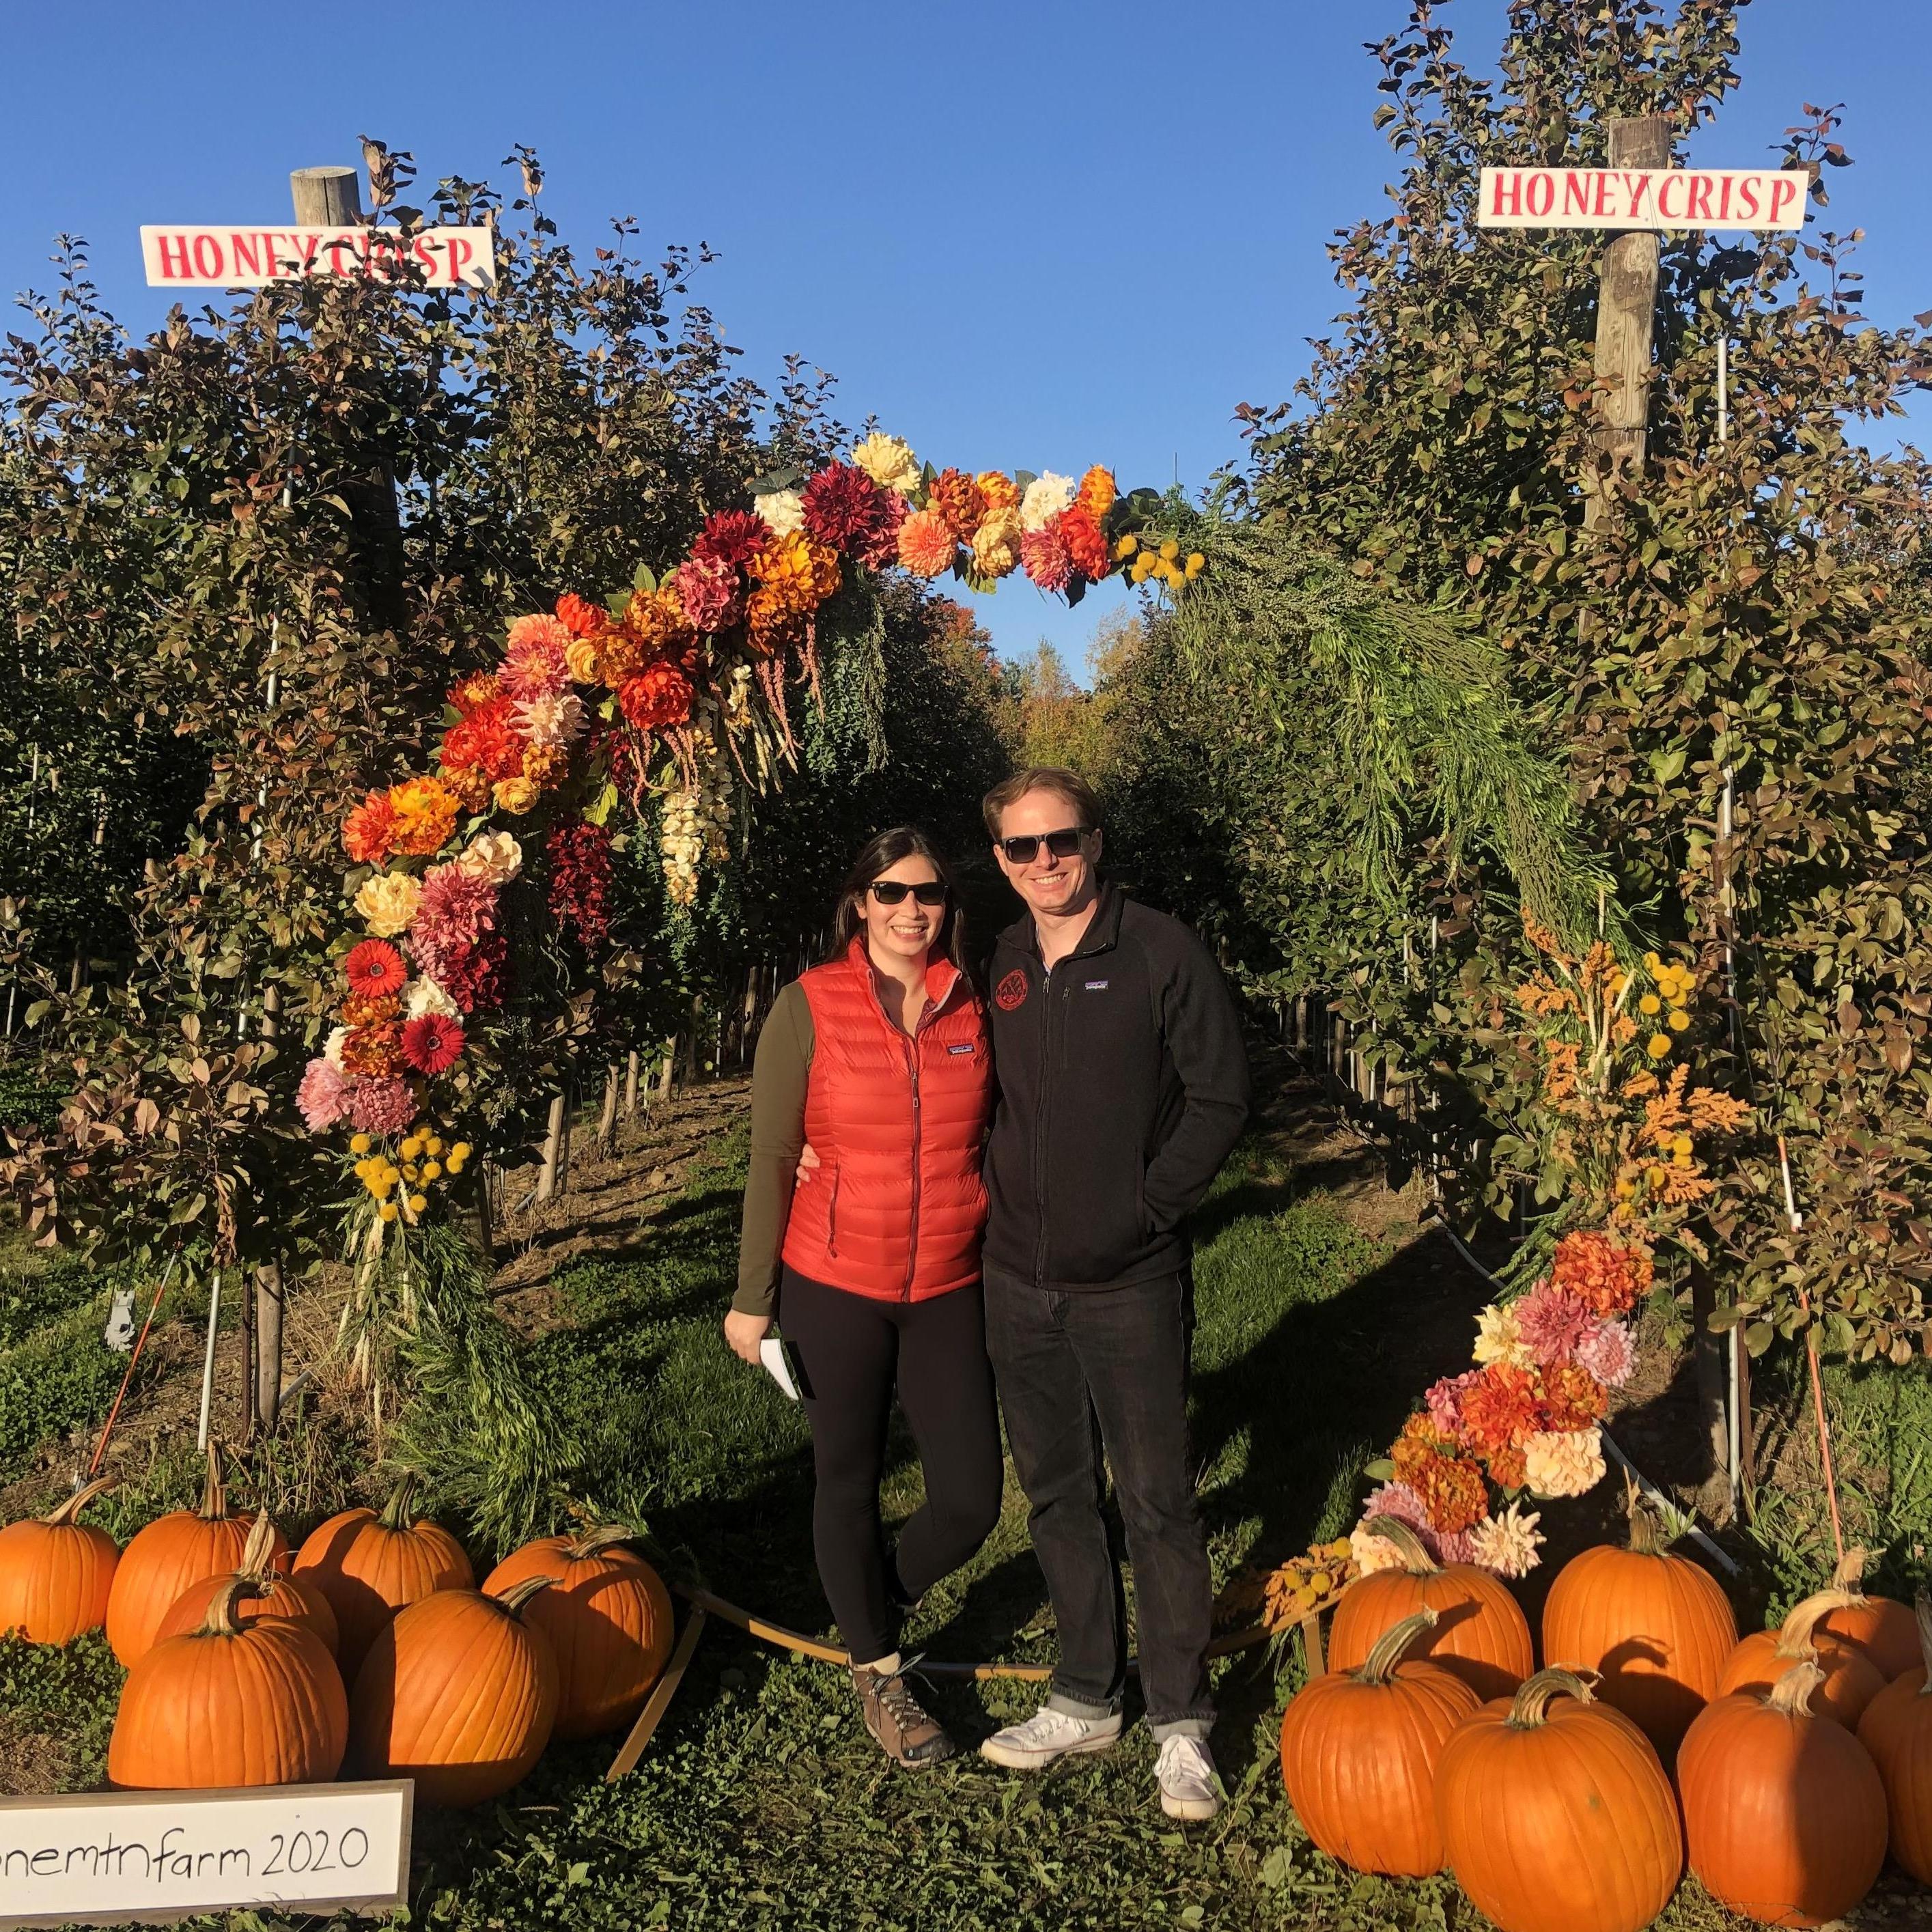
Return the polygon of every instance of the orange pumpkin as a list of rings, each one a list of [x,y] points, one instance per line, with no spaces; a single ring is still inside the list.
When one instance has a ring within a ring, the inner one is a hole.
[[[1564,1567],[1551,1586],[1543,1615],[1543,1651],[1546,1664],[1598,1674],[1598,1696],[1630,1718],[1652,1741],[1667,1767],[1690,1723],[1716,1693],[1725,1661],[1738,1645],[1735,1617],[1720,1586],[1699,1564],[1665,1550],[1658,1520],[1633,1496],[1630,1508],[1630,1546],[1598,1546],[1582,1551]]]
[[[238,1574],[225,1579],[197,1629],[155,1644],[136,1661],[123,1690],[109,1748],[108,1777],[118,1786],[141,1789],[206,1789],[325,1781],[336,1776],[348,1738],[346,1700],[334,1662],[313,1630],[298,1624],[266,1617],[246,1622],[236,1614],[237,1603],[257,1586]]]
[[[407,1472],[380,1514],[359,1507],[326,1520],[306,1539],[294,1560],[292,1574],[314,1585],[328,1600],[338,1626],[338,1653],[345,1680],[352,1685],[376,1636],[399,1610],[439,1591],[474,1588],[474,1572],[461,1546],[448,1531],[427,1519],[410,1522],[408,1513],[418,1478]]]
[[[1462,1677],[1483,1699],[1508,1695],[1534,1668],[1532,1634],[1522,1611],[1504,1584],[1493,1573],[1469,1564],[1437,1565],[1408,1525],[1387,1516],[1371,1519],[1368,1528],[1392,1544],[1402,1558],[1401,1567],[1371,1572],[1349,1585],[1340,1596],[1332,1623],[1328,1660],[1330,1670],[1343,1672],[1360,1668],[1382,1635],[1421,1608],[1438,1613],[1434,1629],[1414,1656],[1441,1664]]]
[[[238,1576],[257,1586],[257,1592],[238,1599],[236,1613],[244,1622],[260,1617],[274,1617],[305,1624],[320,1638],[332,1657],[336,1654],[338,1634],[334,1614],[327,1600],[313,1582],[284,1574],[275,1567],[276,1545],[286,1550],[273,1522],[265,1513],[256,1517],[237,1570],[199,1579],[179,1596],[157,1630],[156,1642],[198,1628],[221,1586],[232,1576]]]
[[[636,1717],[668,1659],[673,1640],[674,1614],[669,1594],[654,1569],[626,1545],[632,1532],[612,1526],[575,1538],[550,1536],[527,1544],[499,1563],[482,1586],[486,1594],[498,1597],[526,1577],[543,1575],[554,1585],[528,1604],[524,1620],[548,1637],[557,1660],[560,1685],[554,1736],[573,1740],[626,1728]]]
[[[1637,1932],[1658,1916],[1675,1891],[1684,1866],[1683,1840],[1676,1801],[1658,1755],[1642,1732],[1616,1708],[1594,1700],[1590,1686],[1571,1672],[1546,1669],[1528,1678],[1511,1701],[1493,1700],[1466,1720],[1443,1745],[1436,1783],[1437,1816],[1450,1869],[1469,1898],[1504,1932]]]
[[[121,1551],[106,1532],[75,1520],[82,1508],[113,1484],[110,1479],[100,1479],[78,1490],[44,1518],[16,1522],[0,1530],[0,1634],[15,1631],[37,1644],[61,1645],[103,1624]]]
[[[203,1497],[198,1510],[178,1510],[162,1516],[138,1532],[124,1550],[113,1579],[106,1617],[106,1636],[118,1660],[129,1667],[152,1646],[162,1621],[184,1588],[203,1576],[234,1570],[240,1562],[254,1519],[229,1511],[219,1444],[209,1441]],[[286,1544],[278,1542],[278,1556],[286,1558]]]
[[[1314,1677],[1290,1702],[1282,1718],[1280,1745],[1285,1786],[1296,1814],[1317,1846],[1358,1870],[1420,1877],[1440,1870],[1445,1856],[1435,1812],[1434,1783],[1438,1758],[1450,1734],[1482,1701],[1466,1682],[1439,1663],[1402,1660],[1438,1623],[1438,1612],[1425,1607],[1385,1632],[1360,1669]]]
[[[1766,1695],[1785,1672],[1797,1662],[1814,1662],[1823,1674],[1812,1701],[1814,1711],[1855,1731],[1864,1711],[1887,1680],[1866,1652],[1852,1644],[1820,1635],[1816,1626],[1828,1613],[1857,1600],[1843,1591],[1834,1589],[1814,1594],[1795,1606],[1778,1629],[1756,1631],[1742,1638],[1724,1664],[1716,1690],[1720,1696],[1747,1689]]]
[[[1866,1894],[1880,1874],[1887,1847],[1887,1796],[1876,1766],[1863,1744],[1840,1724],[1809,1710],[1809,1700],[1822,1675],[1816,1664],[1801,1662],[1789,1668],[1768,1695],[1739,1691],[1712,1702],[1688,1730],[1677,1768],[1692,1870],[1708,1890],[1732,1910],[1768,1924],[1804,1928],[1841,1916]]]
[[[418,1802],[457,1809],[486,1802],[513,1788],[532,1768],[551,1733],[558,1698],[558,1667],[548,1638],[524,1622],[520,1612],[532,1596],[550,1587],[549,1578],[535,1575],[510,1587],[500,1598],[464,1588],[440,1591],[403,1610],[378,1633],[353,1689],[350,1717],[352,1759],[363,1776],[412,1778]]]
[[[1887,1793],[1891,1853],[1903,1868],[1922,1884],[1932,1884],[1932,1600],[1921,1591],[1916,1602],[1916,1620],[1924,1660],[1919,1666],[1893,1680],[1873,1698],[1858,1726],[1858,1737],[1874,1756]]]
[[[1918,1667],[1920,1661],[1919,1639],[1912,1609],[1892,1598],[1866,1596],[1860,1586],[1868,1556],[1862,1548],[1848,1549],[1832,1574],[1832,1586],[1847,1593],[1848,1602],[1830,1612],[1819,1627],[1821,1634],[1864,1649],[1888,1681]]]

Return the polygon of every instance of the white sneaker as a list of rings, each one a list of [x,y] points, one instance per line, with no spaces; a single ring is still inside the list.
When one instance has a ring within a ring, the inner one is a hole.
[[[1122,1718],[1118,1712],[1098,1718],[1083,1718],[1044,1706],[1024,1723],[1006,1727],[980,1744],[980,1755],[992,1762],[1010,1768],[1027,1771],[1040,1769],[1065,1756],[1096,1753],[1108,1749],[1120,1738]]]
[[[1198,1821],[1213,1819],[1222,1807],[1223,1798],[1215,1765],[1204,1742],[1185,1735],[1172,1735],[1162,1742],[1157,1758],[1156,1776],[1162,1810],[1168,1816],[1178,1820]]]

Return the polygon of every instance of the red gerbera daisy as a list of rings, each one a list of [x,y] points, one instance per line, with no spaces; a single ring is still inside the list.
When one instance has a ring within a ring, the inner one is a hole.
[[[436,1075],[447,1070],[460,1056],[466,1040],[461,1022],[454,1017],[430,1012],[407,1022],[402,1028],[401,1047],[404,1057],[411,1067],[425,1074]]]
[[[406,980],[406,970],[401,955],[394,946],[382,940],[371,939],[362,941],[347,955],[344,970],[352,993],[377,998],[400,992]]]

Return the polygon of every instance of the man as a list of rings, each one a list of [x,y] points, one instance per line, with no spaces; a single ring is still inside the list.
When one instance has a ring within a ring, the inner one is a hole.
[[[983,1756],[1022,1770],[1110,1747],[1120,1736],[1126,1652],[1123,1585],[1102,1507],[1110,1468],[1134,1574],[1142,1690],[1158,1748],[1157,1778],[1162,1810],[1177,1819],[1211,1818],[1222,1800],[1207,1738],[1214,1721],[1205,1660],[1211,1621],[1211,1580],[1190,1471],[1186,1408],[1192,1309],[1186,1220],[1241,1132],[1248,1112],[1249,1078],[1236,1009],[1214,960],[1186,927],[1131,901],[1100,877],[1101,815],[1092,788],[1074,772],[1042,766],[1023,771],[988,794],[983,808],[998,864],[1027,907],[1026,916],[999,937],[989,974],[998,1102],[986,1161],[991,1209],[983,1253],[987,1336],[1013,1459],[1030,1506],[1030,1530],[1054,1605],[1062,1653],[1049,1697],[1036,1714],[986,1741]]]

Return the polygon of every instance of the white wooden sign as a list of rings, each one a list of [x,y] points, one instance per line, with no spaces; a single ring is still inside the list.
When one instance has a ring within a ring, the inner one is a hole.
[[[314,275],[351,280],[406,280],[426,287],[490,288],[494,286],[494,230],[488,226],[428,228],[411,235],[396,228],[292,226],[143,225],[140,232],[147,282],[156,286],[239,288]]]
[[[1479,227],[1665,230],[1797,230],[1804,226],[1809,176],[1804,170],[1502,167],[1485,166],[1480,173]]]
[[[201,1792],[122,1792],[0,1798],[0,1927],[172,1922],[192,1915],[286,1904],[303,1912],[352,1907],[375,1912],[406,1902],[414,1784],[404,1780]]]

